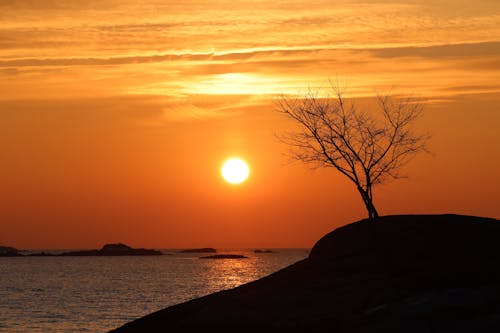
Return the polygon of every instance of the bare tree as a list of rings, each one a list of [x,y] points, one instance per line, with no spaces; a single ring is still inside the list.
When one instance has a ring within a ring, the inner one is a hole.
[[[302,162],[312,163],[319,167],[332,167],[344,175],[355,184],[368,213],[369,219],[374,220],[379,216],[373,200],[373,187],[388,180],[400,178],[399,170],[417,153],[425,150],[428,135],[414,133],[410,128],[422,112],[422,104],[410,98],[398,99],[385,96],[377,96],[378,107],[370,112],[357,107],[352,100],[346,100],[341,89],[333,86],[333,95],[321,98],[316,91],[297,97],[281,97],[277,102],[276,110],[296,122],[300,126],[297,131],[286,133],[279,138],[291,147],[291,157]]]

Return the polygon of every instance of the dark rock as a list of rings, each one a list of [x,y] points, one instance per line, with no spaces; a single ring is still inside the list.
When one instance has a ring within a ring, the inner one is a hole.
[[[212,248],[197,248],[193,249],[185,249],[178,252],[180,253],[216,253],[217,251],[216,249]]]
[[[157,250],[140,248],[135,249],[121,243],[115,244],[107,244],[103,246],[100,250],[92,250],[74,251],[66,252],[59,255],[63,256],[135,256],[158,255],[162,255],[163,253]]]
[[[494,219],[453,215],[383,216],[375,223],[365,220],[339,228],[323,237],[312,249],[310,257],[266,277],[230,290],[223,291],[164,309],[129,323],[111,332],[119,333],[140,332],[181,332],[199,330],[237,331],[336,332],[500,332],[500,248],[497,243],[500,238],[500,222]]]
[[[64,252],[58,255],[61,256],[98,256],[102,255],[100,251],[101,250],[81,250],[77,251],[74,251]]]
[[[38,252],[25,255],[28,256],[34,256],[38,257],[42,256],[40,257],[51,256],[58,256],[55,254],[46,252],[42,251],[43,252]]]
[[[310,253],[310,261],[332,271],[336,274],[387,274],[405,279],[405,283],[427,284],[444,284],[448,286],[481,283],[491,280],[498,281],[500,277],[500,271],[497,264],[500,257],[498,242],[500,235],[500,223],[493,219],[455,215],[410,215],[406,216],[389,216],[381,218],[379,222],[375,223],[365,220],[339,228],[320,239]]]
[[[0,247],[0,257],[9,257],[22,256],[17,249],[13,247],[1,246]]]
[[[263,254],[274,253],[278,253],[277,251],[269,250],[265,250],[257,249],[253,251],[255,252],[253,253]]]
[[[200,259],[245,259],[249,258],[243,255],[231,254],[218,254],[220,255],[216,255],[206,256],[200,257]]]

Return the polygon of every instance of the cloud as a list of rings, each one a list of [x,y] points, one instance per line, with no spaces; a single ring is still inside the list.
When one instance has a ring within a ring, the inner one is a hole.
[[[269,103],[268,99],[256,96],[242,95],[219,96],[213,95],[193,94],[181,98],[168,96],[151,95],[116,96],[55,99],[22,99],[0,100],[0,122],[6,126],[7,124],[20,125],[27,119],[49,123],[53,126],[88,126],[94,128],[106,129],[110,126],[123,128],[132,125],[137,126],[158,127],[173,122],[191,122],[204,119],[233,117],[241,115],[247,111],[267,107]],[[37,120],[36,114],[43,114],[43,119]]]
[[[146,4],[132,0],[88,1],[16,0],[0,1],[2,26],[0,33],[0,88],[4,93],[0,98],[70,98],[100,96],[152,94],[180,98],[195,94],[272,94],[278,91],[289,92],[309,86],[319,86],[333,77],[348,78],[361,92],[373,87],[384,89],[389,86],[411,86],[426,93],[444,93],[447,86],[495,86],[494,77],[499,75],[500,41],[491,39],[499,33],[498,2],[487,2],[487,10],[479,9],[482,5],[459,0],[463,8],[452,10],[452,0],[386,0],[352,0],[303,2],[298,0],[269,2],[263,0],[247,3],[223,0],[212,3],[187,0],[180,2],[153,0]],[[205,111],[186,106],[198,114]]]
[[[19,70],[16,68],[2,68],[1,70],[0,68],[0,73],[7,76],[10,76],[18,74]]]
[[[32,58],[8,60],[0,60],[0,67],[19,67],[66,66],[77,66],[116,65],[140,63],[162,62],[169,61],[193,61],[208,60],[213,56],[210,54],[185,54],[181,55],[171,54],[166,54],[164,55],[140,56],[101,58],[50,58],[40,59]]]
[[[481,92],[485,93],[488,92],[500,92],[500,86],[498,85],[469,85],[465,86],[451,86],[442,88],[442,90],[446,91],[457,92],[465,92],[469,93],[472,91],[476,93]]]
[[[410,57],[433,58],[460,57],[498,56],[500,56],[500,41],[492,41],[490,42],[469,43],[457,44],[452,44],[436,45],[421,47],[399,47],[374,49],[368,50],[377,57],[389,58],[398,57]]]
[[[500,41],[495,41],[488,42],[438,45],[406,47],[388,47],[347,48],[343,47],[331,48],[324,47],[318,48],[281,48],[261,50],[228,52],[224,53],[202,53],[164,54],[110,57],[104,58],[93,57],[85,58],[26,58],[7,60],[0,60],[0,67],[73,66],[85,66],[114,65],[146,63],[170,62],[174,61],[209,62],[222,65],[237,62],[245,63],[252,59],[254,63],[273,64],[291,62],[304,63],[318,59],[331,60],[331,55],[344,55],[347,60],[347,54],[370,54],[379,58],[415,57],[424,58],[477,57],[500,56]],[[193,63],[194,67],[198,63]]]
[[[448,86],[498,85],[496,78],[499,74],[500,56],[495,55],[500,42],[452,45],[438,45],[419,47],[354,49],[350,48],[320,48],[251,50],[247,52],[209,53],[196,54],[186,53],[93,58],[61,58],[0,60],[0,76],[10,76],[9,80],[0,82],[0,87],[7,96],[34,96],[47,98],[121,94],[151,94],[175,97],[183,97],[193,94],[260,94],[291,93],[304,88],[324,85],[332,77],[348,78],[359,91],[368,93],[375,88],[399,87],[424,93],[443,94],[450,91],[441,88]],[[211,114],[193,107],[190,112],[194,114]]]

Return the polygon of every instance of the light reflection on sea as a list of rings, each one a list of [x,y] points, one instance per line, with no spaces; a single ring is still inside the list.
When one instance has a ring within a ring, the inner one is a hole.
[[[256,254],[251,250],[218,250],[219,253],[245,254],[249,259],[198,260],[203,254],[182,254],[169,251],[174,255],[135,257],[26,257],[0,258],[0,332],[18,333],[23,332],[105,332],[136,318],[177,303],[225,289],[229,289],[267,275],[304,258],[308,255],[308,250],[300,249],[279,249],[277,253]]]

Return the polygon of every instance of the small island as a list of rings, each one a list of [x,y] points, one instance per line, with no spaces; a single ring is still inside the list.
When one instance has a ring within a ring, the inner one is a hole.
[[[38,257],[45,257],[58,256],[58,254],[56,254],[48,252],[42,251],[43,252],[38,252],[27,254],[25,254],[25,256]]]
[[[194,248],[192,249],[185,249],[178,252],[180,253],[215,253],[218,251],[214,248]]]
[[[200,257],[200,259],[248,259],[248,257],[243,255],[231,254],[221,254],[217,255],[213,255]]]
[[[255,252],[254,253],[258,254],[262,254],[277,253],[277,251],[275,251],[267,249],[257,249],[253,251]]]
[[[137,248],[133,248],[127,245],[120,243],[114,244],[105,244],[101,249],[83,250],[64,252],[60,254],[53,254],[44,251],[25,255],[21,254],[16,248],[1,246],[0,249],[0,257],[22,257],[26,256],[33,257],[58,256],[139,256],[160,255],[164,254],[160,251],[151,249]]]
[[[121,243],[114,244],[107,244],[103,246],[100,250],[90,250],[76,251],[65,252],[59,255],[61,256],[134,256],[157,255],[164,255],[161,251],[151,249],[137,248],[133,248]]]
[[[0,246],[0,257],[14,257],[21,256],[23,255],[19,253],[19,250],[13,247],[4,246]]]

